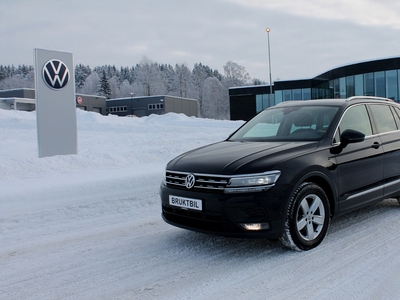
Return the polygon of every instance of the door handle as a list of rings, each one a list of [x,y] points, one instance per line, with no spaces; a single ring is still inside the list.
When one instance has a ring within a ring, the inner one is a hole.
[[[381,144],[378,142],[374,142],[371,147],[375,149],[376,149],[380,148]]]

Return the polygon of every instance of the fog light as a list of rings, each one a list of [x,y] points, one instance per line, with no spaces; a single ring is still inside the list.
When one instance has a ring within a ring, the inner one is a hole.
[[[244,223],[240,223],[240,224],[244,229],[253,231],[264,230],[269,229],[270,227],[269,223],[248,223],[250,224]]]

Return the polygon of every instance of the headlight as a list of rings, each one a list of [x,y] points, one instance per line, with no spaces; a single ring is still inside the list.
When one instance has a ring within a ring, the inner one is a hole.
[[[231,178],[227,186],[226,185],[225,193],[237,193],[258,192],[265,191],[273,187],[280,176],[281,172],[279,171],[271,171],[264,173],[260,174],[242,175],[235,176]]]

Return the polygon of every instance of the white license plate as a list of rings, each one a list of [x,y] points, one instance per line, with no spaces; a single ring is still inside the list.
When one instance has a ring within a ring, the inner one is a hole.
[[[181,197],[170,195],[169,198],[169,203],[170,205],[188,209],[198,210],[201,211],[202,209],[202,202],[201,200],[188,198]]]

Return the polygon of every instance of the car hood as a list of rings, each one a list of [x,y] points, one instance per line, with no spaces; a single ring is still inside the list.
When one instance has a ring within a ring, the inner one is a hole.
[[[303,155],[317,148],[319,142],[314,141],[310,142],[246,142],[224,141],[190,151],[181,155],[174,159],[168,164],[167,169],[172,171],[176,171],[196,173],[217,174],[227,175],[256,173],[264,172],[275,166],[280,162]]]

